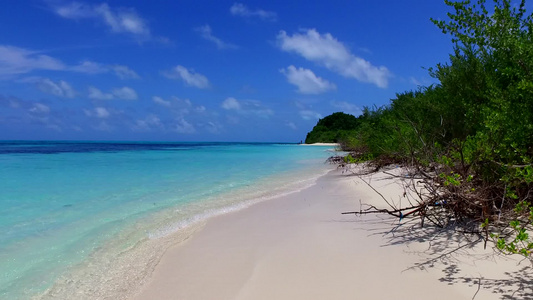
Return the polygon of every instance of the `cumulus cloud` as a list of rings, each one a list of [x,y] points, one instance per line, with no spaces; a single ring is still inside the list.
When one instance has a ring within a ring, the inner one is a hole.
[[[22,124],[26,124],[30,126],[38,126],[39,129],[45,128],[61,132],[64,122],[63,116],[66,110],[55,107],[51,107],[46,104],[38,102],[24,100],[16,97],[7,97],[0,94],[0,124],[11,126],[18,126]]]
[[[14,97],[7,97],[1,94],[0,95],[0,107],[4,108],[13,109],[18,109],[22,106],[21,105],[22,100],[18,98]],[[3,112],[7,110],[5,109],[1,110],[0,111],[1,112]]]
[[[134,9],[128,8],[112,9],[109,5],[105,3],[98,5],[94,5],[77,2],[71,2],[71,3],[60,5],[53,5],[51,8],[56,14],[64,18],[76,20],[87,19],[91,19],[105,25],[114,33],[127,33],[139,37],[148,38],[150,35],[150,30],[145,20],[138,15]]]
[[[66,81],[60,80],[56,82],[48,78],[34,77],[30,77],[22,80],[22,82],[27,82],[35,84],[38,89],[45,93],[54,95],[59,97],[72,98],[74,97],[76,93],[74,89]]]
[[[104,93],[100,90],[97,88],[93,87],[89,87],[88,89],[89,91],[88,97],[91,99],[100,100],[110,100],[114,98],[113,94],[109,93]]]
[[[232,15],[246,17],[257,17],[265,21],[276,21],[277,19],[277,15],[275,12],[262,10],[263,9],[258,9],[252,10],[245,6],[244,4],[240,3],[234,3],[230,8],[230,12]]]
[[[189,70],[181,65],[179,65],[169,71],[162,72],[163,76],[168,77],[166,78],[173,79],[182,80],[186,85],[191,86],[202,89],[208,88],[210,85],[209,80],[203,74],[197,73],[193,70]]]
[[[214,43],[217,47],[219,49],[235,49],[239,48],[235,45],[227,42],[222,41],[220,38],[214,36],[212,32],[212,30],[210,26],[206,24],[206,25],[196,28],[195,31],[199,33],[202,38],[209,41]]]
[[[150,114],[143,119],[136,120],[133,130],[138,131],[148,131],[156,129],[161,129],[165,127],[158,116],[154,114]]]
[[[142,18],[138,16],[134,9],[130,9],[112,10],[107,4],[103,4],[96,7],[95,11],[105,22],[112,30],[114,32],[120,33],[123,32],[131,33],[137,35],[141,35],[146,36],[150,35],[150,31],[146,23]]]
[[[39,87],[41,91],[53,94],[57,96],[69,98],[73,98],[75,96],[75,92],[73,88],[65,81],[61,80],[56,83],[51,80],[47,78],[44,78],[39,84],[38,82],[38,87]]]
[[[82,3],[76,2],[72,2],[61,6],[54,7],[56,13],[64,18],[77,19],[93,17],[94,13],[93,8],[88,5]]]
[[[208,122],[202,126],[207,130],[207,131],[211,133],[216,134],[220,133],[223,127],[221,124],[214,122]]]
[[[120,99],[127,100],[136,100],[138,97],[136,91],[131,88],[127,87],[121,87],[123,88],[119,88],[113,89],[112,94],[116,97]]]
[[[315,75],[311,70],[302,68],[297,68],[292,65],[285,69],[281,69],[280,72],[286,76],[288,82],[298,87],[298,92],[304,94],[317,94],[336,89],[336,85],[330,82]]]
[[[193,113],[197,113],[199,114],[203,113],[207,110],[205,106],[199,105],[201,106],[196,106],[188,99],[181,99],[171,95],[170,99],[166,100],[161,97],[157,96],[153,96],[152,100],[155,104],[171,109],[167,111],[169,111],[176,117],[181,118],[186,115]]]
[[[178,133],[189,134],[196,132],[196,130],[194,126],[183,118],[178,118],[180,119],[177,119],[175,124],[172,126],[172,130],[178,132]]]
[[[287,122],[286,125],[293,130],[297,130],[298,129],[296,125],[292,122]]]
[[[260,101],[254,100],[242,100],[240,101],[232,97],[228,97],[222,102],[221,107],[226,110],[236,112],[243,115],[254,115],[263,118],[268,118],[275,113],[271,109],[264,107]]]
[[[386,88],[391,74],[387,68],[383,66],[376,67],[369,62],[351,53],[348,48],[329,33],[321,34],[314,29],[309,30],[289,36],[285,31],[280,31],[277,37],[277,41],[279,46],[283,51],[296,53],[308,60],[314,62],[346,77],[353,78],[362,82],[372,83],[381,88]]]
[[[110,113],[106,108],[102,107],[96,107],[93,109],[85,109],[84,111],[86,116],[92,117],[100,119],[104,119],[108,118],[111,114]]]
[[[136,91],[128,87],[116,88],[111,91],[111,93],[103,93],[100,89],[90,86],[89,91],[88,97],[91,99],[100,100],[111,100],[116,98],[124,100],[136,100],[138,97]]]
[[[332,101],[331,104],[334,107],[341,110],[343,112],[357,116],[361,114],[362,112],[360,108],[357,105],[353,104],[343,101]]]
[[[123,65],[112,65],[114,66],[110,66],[110,68],[115,74],[115,75],[121,79],[140,79],[140,76],[134,71],[128,67]]]
[[[122,79],[136,79],[140,77],[137,74],[126,66],[120,65],[107,65],[87,60],[83,61],[76,65],[67,65],[58,59],[42,54],[38,51],[31,50],[5,45],[0,45],[0,79],[5,78],[9,78],[15,75],[23,74],[38,70],[57,71],[68,71],[89,74],[95,74],[106,73],[110,71],[114,72],[116,76]]]
[[[267,119],[274,114],[274,111],[268,108],[263,106],[261,102],[256,100],[248,100],[244,101],[244,103],[245,108],[243,113],[252,114],[261,118],[263,118]]]
[[[11,46],[4,45],[0,45],[0,78],[21,74],[28,73],[34,70],[64,70],[66,67],[61,61],[46,55],[40,54],[39,52]]]
[[[77,65],[70,67],[70,70],[77,72],[89,74],[95,74],[108,72],[108,68],[104,65],[100,63],[89,61],[85,60],[87,61],[83,61]]]
[[[153,102],[157,104],[165,107],[169,107],[171,106],[171,102],[162,98],[158,96],[153,96],[152,99]]]
[[[95,115],[96,117],[101,118],[106,118],[110,116],[110,115],[109,111],[105,108],[101,107],[97,107],[94,109]]]
[[[234,99],[236,98],[229,97],[223,101],[221,107],[227,110],[241,110],[241,106],[238,100]]]
[[[112,71],[118,78],[123,79],[140,79],[139,75],[134,71],[128,67],[123,65],[107,65],[100,63],[86,60],[81,62],[77,65],[70,67],[69,70],[76,72],[88,74],[97,74],[106,73]]]
[[[300,110],[299,113],[302,119],[307,120],[317,120],[322,118],[322,116],[320,113],[310,110]]]
[[[99,131],[103,131],[110,132],[114,130],[114,127],[107,123],[107,121],[100,119],[97,124],[92,126],[92,128]]]
[[[50,108],[48,106],[41,103],[35,103],[29,110],[29,112],[37,114],[47,114],[50,112]]]

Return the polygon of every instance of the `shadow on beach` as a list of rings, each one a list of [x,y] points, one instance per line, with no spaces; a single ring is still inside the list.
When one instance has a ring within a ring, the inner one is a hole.
[[[490,242],[484,250],[484,241],[479,235],[459,233],[452,228],[443,229],[432,226],[421,227],[419,221],[415,219],[400,223],[394,218],[380,216],[359,218],[356,220],[371,227],[363,226],[359,229],[369,231],[371,236],[380,236],[383,240],[381,247],[403,246],[407,248],[406,253],[420,257],[419,261],[401,272],[434,268],[443,273],[440,281],[449,285],[466,285],[473,290],[472,299],[476,299],[478,293],[481,289],[499,295],[499,299],[515,299],[522,300],[533,299],[533,269],[528,260],[517,255],[507,256],[490,249]],[[487,272],[487,263],[491,263],[488,268],[492,268],[492,272]],[[485,268],[477,268],[483,264]]]
[[[382,214],[360,215],[349,221],[358,223],[357,229],[365,232],[372,237],[379,237],[381,241],[381,247],[401,247],[407,255],[416,257],[413,263],[401,272],[406,272],[418,270],[427,271],[432,268],[437,274],[442,273],[438,281],[451,285],[465,285],[472,291],[472,299],[483,299],[478,293],[492,293],[497,295],[499,299],[517,299],[522,300],[533,299],[533,269],[531,261],[518,255],[505,255],[492,248],[493,244],[489,241],[485,246],[485,240],[479,234],[463,233],[476,231],[452,226],[441,228],[428,224],[421,228],[419,218],[403,219],[400,223],[397,218]],[[396,168],[388,168],[397,174],[379,172],[360,166],[352,169],[344,168],[338,178],[351,177],[356,185],[358,192],[365,188],[369,194],[359,194],[363,198],[367,198],[356,205],[356,212],[368,203],[381,206],[384,202],[376,196],[376,190],[370,191],[361,180],[365,180],[367,185],[372,185],[382,193],[389,193],[381,196],[385,197],[395,204],[394,198],[405,189],[404,181],[416,179]]]

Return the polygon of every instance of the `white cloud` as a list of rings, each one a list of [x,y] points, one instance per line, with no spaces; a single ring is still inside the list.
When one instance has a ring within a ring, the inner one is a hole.
[[[115,11],[111,10],[108,5],[104,3],[96,8],[96,12],[104,19],[106,24],[111,27],[112,31],[117,33],[124,32],[132,33],[138,35],[142,35],[146,36],[150,35],[150,31],[145,21],[137,15],[133,9],[124,10],[126,9]]]
[[[110,116],[110,114],[108,110],[102,107],[96,107],[94,111],[95,112],[95,116],[99,118],[106,118]]]
[[[275,113],[270,109],[263,106],[260,101],[252,100],[243,100],[239,101],[233,97],[229,97],[224,100],[221,105],[222,108],[229,111],[234,111],[240,114],[247,115],[254,115],[263,118],[268,118]]]
[[[234,125],[239,123],[239,118],[236,118],[238,117],[228,115],[227,117],[226,115],[226,119],[228,124],[232,124]]]
[[[190,134],[196,132],[196,131],[195,127],[184,119],[183,118],[179,118],[173,126],[173,130],[179,133]]]
[[[293,130],[297,130],[298,129],[296,125],[292,122],[290,122],[286,123],[287,126]]]
[[[50,108],[48,106],[41,103],[35,103],[29,110],[29,112],[37,114],[46,114],[50,112]]]
[[[153,102],[163,107],[172,108],[170,111],[177,117],[184,117],[182,116],[192,113],[190,112],[197,113],[203,113],[207,110],[205,106],[194,106],[192,102],[188,99],[181,99],[177,97],[173,96],[168,100],[166,100],[161,97],[157,96],[153,96],[152,99]]]
[[[239,48],[236,45],[222,41],[221,39],[216,37],[212,34],[212,30],[210,26],[209,25],[205,25],[195,29],[195,31],[199,33],[203,39],[213,42],[216,45],[218,49],[235,49]]]
[[[39,54],[39,52],[11,46],[0,45],[0,78],[2,77],[27,73],[36,70],[61,70],[65,69],[65,65],[60,61],[47,55]]]
[[[244,113],[251,114],[255,115],[262,118],[268,118],[275,113],[270,109],[263,106],[261,102],[256,100],[245,100],[247,101],[242,101],[245,107],[244,112]]]
[[[360,108],[357,105],[353,104],[343,101],[332,101],[331,104],[334,107],[341,110],[342,112],[354,115],[355,116],[357,116],[361,114],[362,112]]]
[[[76,92],[66,81],[60,80],[56,82],[48,78],[34,77],[30,77],[22,80],[21,82],[27,82],[35,84],[38,89],[45,93],[51,94],[59,97],[72,98],[75,96]]]
[[[322,118],[322,115],[317,112],[309,110],[302,110],[298,112],[302,118],[302,119],[307,120],[317,120]]]
[[[76,19],[94,17],[94,13],[93,8],[85,4],[76,2],[72,2],[69,4],[55,7],[55,12],[59,15],[65,18]]]
[[[172,97],[177,103],[181,105],[186,107],[190,107],[192,106],[192,102],[188,99],[180,99],[177,97]]]
[[[81,62],[77,65],[70,67],[71,71],[83,73],[88,74],[97,74],[106,73],[112,71],[118,78],[123,79],[140,79],[139,75],[128,67],[123,65],[107,65],[96,62],[86,60]]]
[[[280,72],[286,76],[288,82],[298,87],[298,92],[305,94],[317,94],[336,89],[336,85],[330,82],[315,75],[311,70],[302,68],[297,68],[292,65],[285,69],[281,69]]]
[[[165,107],[169,107],[171,106],[171,102],[163,99],[163,98],[157,96],[153,96],[152,99],[153,102],[157,104]]]
[[[112,71],[118,78],[123,79],[140,79],[140,76],[136,72],[132,70],[128,67],[123,65],[106,65],[101,63],[85,60],[78,64],[69,68],[71,71],[83,73],[88,74],[97,74],[106,73]]]
[[[169,71],[161,72],[164,76],[170,79],[176,79],[184,81],[188,86],[196,87],[202,89],[208,88],[210,86],[209,81],[204,75],[197,73],[193,70],[189,70],[181,65],[179,65]]]
[[[216,134],[220,133],[223,127],[221,124],[213,122],[208,122],[208,123],[204,125],[204,127],[207,131],[211,133]]]
[[[104,93],[100,90],[94,87],[89,87],[89,92],[88,96],[90,99],[103,100],[110,100],[114,98],[113,94],[109,93]]]
[[[73,88],[65,81],[61,80],[56,83],[52,81],[49,79],[43,79],[43,80],[39,85],[39,87],[42,91],[54,94],[55,95],[62,97],[72,98],[75,96],[75,92]]]
[[[329,33],[321,34],[314,29],[310,29],[303,33],[296,33],[292,36],[287,35],[286,31],[280,31],[277,37],[278,44],[283,51],[296,53],[307,59],[325,67],[346,77],[353,78],[362,82],[372,83],[381,88],[386,88],[391,74],[385,66],[376,67],[369,62],[351,53],[348,48]]]
[[[104,120],[100,120],[97,125],[91,126],[96,130],[109,132],[113,131],[114,127],[110,125],[105,121]]]
[[[105,73],[109,71],[109,69],[104,65],[100,63],[89,61],[85,60],[87,61],[83,61],[79,64],[70,68],[72,71],[89,74],[94,74]]]
[[[127,87],[117,88],[113,89],[111,93],[104,93],[99,89],[92,86],[88,88],[89,92],[88,96],[90,99],[101,100],[111,100],[116,98],[124,100],[136,100],[138,97],[136,91],[131,88]]]
[[[241,110],[241,106],[239,102],[235,98],[229,97],[223,101],[221,107],[227,110]]]
[[[261,9],[251,10],[247,7],[241,3],[235,3],[231,6],[230,11],[232,15],[233,15],[245,17],[258,17],[263,20],[268,21],[276,21],[277,19],[277,15],[275,12],[267,11]]]
[[[90,110],[86,109],[84,111],[87,116],[92,117],[98,118],[100,119],[104,119],[108,118],[111,114],[110,113],[106,108],[102,107],[95,107],[95,108]]]
[[[36,70],[61,71],[69,71],[90,74],[108,73],[111,69],[120,79],[127,79],[131,78],[136,79],[140,77],[137,74],[126,66],[120,65],[107,65],[87,60],[83,61],[76,65],[68,66],[58,59],[45,55],[39,53],[41,52],[10,46],[0,45],[0,79],[31,72]]]
[[[160,119],[157,115],[151,114],[146,117],[147,118],[136,120],[135,125],[132,130],[143,131],[149,131],[155,129],[160,129],[164,128],[164,126]]]
[[[413,84],[417,86],[421,86],[422,85],[420,81],[414,77],[410,76],[412,77],[409,77],[409,81]]]
[[[53,11],[60,16],[64,18],[77,20],[84,19],[93,19],[107,26],[113,33],[128,33],[140,37],[146,38],[150,36],[150,30],[145,20],[138,15],[134,9],[127,9],[123,8],[119,9],[111,9],[108,4],[104,3],[99,5],[92,5],[76,2],[72,2],[68,4],[52,6]]]
[[[140,77],[136,72],[132,70],[128,67],[123,65],[114,65],[110,67],[116,75],[118,77],[121,79],[140,79]]]
[[[113,89],[112,94],[116,97],[120,99],[127,100],[136,100],[138,97],[136,91],[131,88],[127,87],[121,87],[123,88],[119,88]]]

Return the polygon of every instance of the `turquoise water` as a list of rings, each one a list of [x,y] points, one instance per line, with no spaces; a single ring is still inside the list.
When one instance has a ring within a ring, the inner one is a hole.
[[[0,276],[0,299],[25,299],[54,287],[59,278],[63,280],[63,293],[83,288],[81,279],[69,279],[79,273],[88,278],[86,269],[95,265],[105,257],[110,261],[120,261],[130,249],[143,248],[142,243],[152,243],[207,217],[243,207],[248,203],[263,200],[304,187],[328,169],[324,162],[331,154],[328,147],[307,147],[295,145],[220,143],[124,143],[58,142],[0,142]],[[105,266],[91,269],[91,276],[106,278]]]

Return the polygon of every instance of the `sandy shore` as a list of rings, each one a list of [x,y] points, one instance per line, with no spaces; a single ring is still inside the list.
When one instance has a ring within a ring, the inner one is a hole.
[[[466,243],[464,237],[411,226],[407,224],[397,227],[398,221],[382,216],[356,217],[352,215],[341,215],[343,211],[359,210],[359,201],[383,206],[383,200],[357,177],[343,175],[337,170],[319,179],[315,185],[299,192],[257,204],[249,208],[210,219],[204,228],[186,241],[169,249],[159,263],[148,282],[137,294],[136,299],[469,299],[476,295],[476,299],[533,299],[531,266],[524,262],[518,266],[519,257],[507,258],[498,257],[490,250],[483,250],[482,244],[467,250],[463,248],[449,255],[439,258],[444,253]],[[403,193],[402,185],[385,174],[379,173],[365,178],[386,197],[397,201]]]
[[[341,145],[337,143],[313,143],[311,144],[301,144],[299,145],[306,146],[331,146],[335,147]]]

